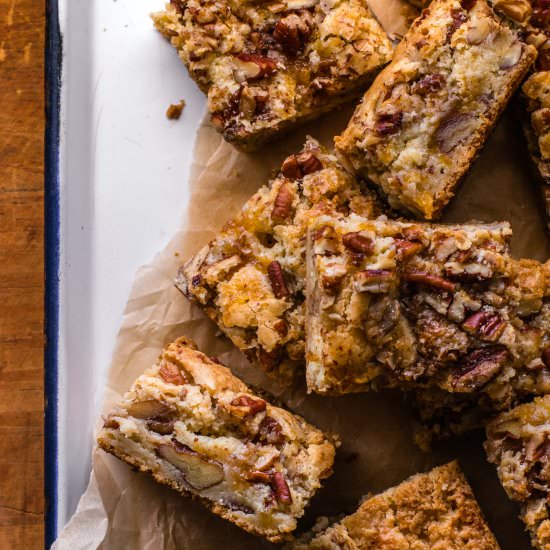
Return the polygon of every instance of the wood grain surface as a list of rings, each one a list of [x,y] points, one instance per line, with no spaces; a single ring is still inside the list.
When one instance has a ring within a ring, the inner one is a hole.
[[[43,461],[43,345],[43,303],[44,281],[43,256],[43,234],[44,66],[45,2],[41,0],[0,0],[0,308],[0,549],[42,549],[44,532]]]

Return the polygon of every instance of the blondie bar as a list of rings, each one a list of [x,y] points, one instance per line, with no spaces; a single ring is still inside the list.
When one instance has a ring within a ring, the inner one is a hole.
[[[485,0],[434,0],[414,23],[397,49],[391,63],[380,74],[366,93],[343,134],[336,138],[336,145],[358,172],[378,185],[393,207],[407,210],[426,219],[435,219],[451,198],[459,181],[470,167],[503,109],[536,57],[536,48],[521,41],[517,32],[495,15]]]
[[[192,343],[182,338],[167,347],[156,364],[137,379],[130,390],[108,416],[98,437],[99,444],[103,449],[185,495],[196,497],[215,513],[248,531],[274,541],[284,540],[296,528],[296,519],[303,515],[304,509],[324,478],[331,474],[335,451],[334,442],[301,418],[271,404],[256,395],[228,369],[195,349]]]
[[[369,10],[367,3],[360,0],[338,0],[331,2],[316,0],[269,0],[265,2],[249,2],[238,0],[172,0],[163,11],[152,15],[156,28],[170,40],[200,88],[208,97],[208,105],[213,125],[231,142],[243,150],[251,150],[267,139],[297,123],[314,118],[342,103],[360,95],[382,67],[389,62],[393,53],[393,46],[386,34]]]
[[[453,550],[498,550],[499,546],[485,520],[473,493],[458,465],[456,461],[434,468],[431,472],[414,475],[397,486],[364,501],[356,512],[318,534],[310,542],[295,544],[295,550],[373,549],[382,550],[412,549],[419,550],[438,549]]]
[[[335,156],[324,149],[310,137],[301,152],[286,159],[276,177],[252,196],[237,216],[227,224],[215,238],[181,268],[176,285],[190,300],[200,305],[237,347],[245,352],[248,358],[285,384],[291,381],[297,369],[304,369],[304,339],[305,245],[308,220],[322,213],[353,212],[369,217],[378,214],[378,208],[375,196],[360,188],[355,179],[338,164]]]
[[[549,550],[550,543],[550,395],[536,398],[533,402],[521,405],[510,411],[501,414],[487,426],[487,439],[485,446],[489,461],[497,465],[499,478],[509,497],[521,503],[521,516],[531,537],[533,546],[541,550]]]
[[[435,225],[379,219],[368,220],[352,214],[346,218],[319,216],[309,225],[307,259],[306,373],[309,391],[326,394],[339,394],[396,385],[409,390],[433,385],[449,393],[470,394],[498,385],[501,395],[512,377],[521,375],[523,385],[530,379],[534,392],[540,380],[544,388],[550,362],[545,351],[550,345],[548,267],[533,260],[513,260],[508,253],[508,241],[512,232],[508,223],[456,225]]]

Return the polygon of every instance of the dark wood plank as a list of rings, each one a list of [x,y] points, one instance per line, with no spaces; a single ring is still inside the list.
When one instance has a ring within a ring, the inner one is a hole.
[[[43,465],[43,345],[43,295],[44,291],[43,250],[43,218],[44,54],[45,3],[41,0],[0,0],[0,302],[1,306],[0,323],[0,548],[37,549],[43,547],[44,528]]]

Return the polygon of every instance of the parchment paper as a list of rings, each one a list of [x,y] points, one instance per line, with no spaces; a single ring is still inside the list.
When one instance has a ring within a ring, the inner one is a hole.
[[[172,285],[179,264],[204,246],[260,185],[264,185],[286,155],[298,151],[307,132],[327,144],[347,123],[352,110],[348,108],[331,114],[251,156],[240,153],[224,141],[207,122],[199,128],[195,148],[195,161],[190,177],[191,205],[182,220],[182,228],[159,255],[137,272],[126,308],[110,369],[103,410],[107,411],[146,368],[153,364],[163,346],[182,334],[193,338],[204,351],[217,356],[240,377],[277,395],[288,407],[321,428],[341,434],[343,442],[336,459],[335,472],[315,498],[300,524],[300,529],[308,528],[317,516],[352,512],[363,494],[380,492],[415,473],[458,457],[487,518],[503,549],[518,550],[530,548],[517,515],[517,508],[506,497],[497,480],[495,470],[484,458],[481,433],[457,439],[432,453],[422,453],[413,443],[409,408],[398,393],[361,394],[335,398],[307,396],[303,386],[285,391],[252,367],[196,306],[192,306]],[[89,485],[76,512],[54,546],[55,550],[108,549],[218,549],[265,548],[272,547],[209,513],[199,505],[152,481],[97,448],[93,454],[93,469]],[[514,229],[513,254],[545,260],[550,249],[538,200],[536,177],[527,156],[520,122],[510,108],[498,125],[443,219],[451,222],[510,220]],[[399,33],[403,5],[399,0],[375,1],[377,18],[392,23],[392,32]]]

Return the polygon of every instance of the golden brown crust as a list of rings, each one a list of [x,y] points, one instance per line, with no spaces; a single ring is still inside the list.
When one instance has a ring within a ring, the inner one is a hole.
[[[338,148],[351,162],[356,170],[377,184],[388,199],[392,207],[404,209],[427,219],[437,218],[452,196],[459,181],[471,165],[509,99],[535,59],[537,49],[520,41],[516,32],[494,15],[485,0],[463,3],[458,0],[435,0],[414,23],[395,53],[392,63],[383,70],[363,98],[344,133],[335,140]]]
[[[186,338],[181,338],[164,349],[158,363],[138,378],[130,390],[108,416],[98,438],[100,447],[184,495],[195,497],[215,513],[246,530],[275,542],[287,539],[322,480],[331,474],[335,451],[333,442],[302,418],[273,405],[255,394],[227,368],[200,352]]]
[[[272,0],[260,3],[235,0],[173,0],[164,11],[152,15],[155,25],[174,45],[193,78],[208,97],[208,104],[213,123],[226,139],[243,150],[253,150],[261,143],[299,123],[312,119],[342,103],[360,95],[378,71],[390,60],[393,48],[388,38],[365,4],[358,0],[337,0],[328,4],[317,0]]]
[[[461,550],[498,550],[499,546],[488,526],[469,486],[456,461],[423,474],[417,474],[397,486],[366,500],[353,515],[348,516],[313,539],[311,543],[297,546],[297,550],[304,549],[324,549],[343,548],[352,550],[407,550],[411,548],[418,550],[430,549]]]

